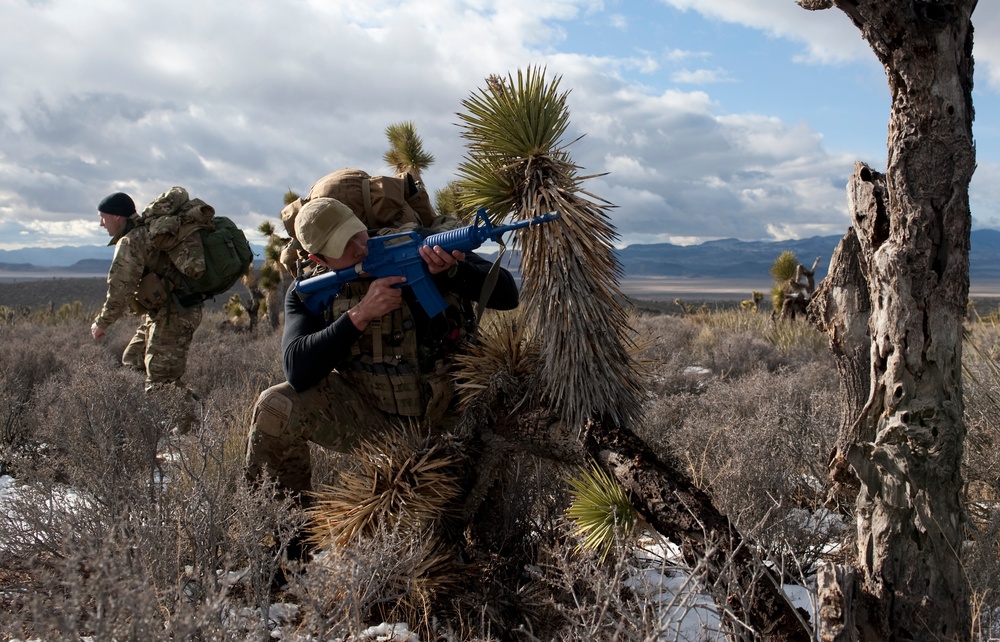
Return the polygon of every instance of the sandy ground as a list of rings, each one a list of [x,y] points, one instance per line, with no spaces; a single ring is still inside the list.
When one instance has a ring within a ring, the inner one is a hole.
[[[688,300],[724,300],[737,302],[751,298],[754,291],[760,292],[767,298],[774,283],[768,279],[703,279],[663,277],[625,278],[620,284],[623,294],[631,298],[672,303],[675,299]],[[13,293],[12,288],[24,288],[28,282],[43,281],[35,286],[47,289],[59,284],[59,289],[64,290],[71,287],[72,281],[66,282],[61,279],[86,279],[88,287],[92,281],[104,284],[105,275],[53,273],[12,273],[0,272],[0,300]],[[970,289],[970,298],[1000,298],[1000,282],[973,282]]]
[[[663,277],[645,277],[647,278],[624,279],[621,284],[622,293],[634,298],[672,301],[676,298],[750,299],[754,290],[767,295],[774,282],[767,280],[692,279]]]
[[[757,291],[767,296],[774,282],[766,279],[731,280],[727,279],[693,279],[661,277],[624,279],[621,284],[622,292],[630,297],[670,301],[676,298],[750,299],[753,291]],[[1000,297],[1000,282],[973,282],[970,287],[970,298],[993,298]]]

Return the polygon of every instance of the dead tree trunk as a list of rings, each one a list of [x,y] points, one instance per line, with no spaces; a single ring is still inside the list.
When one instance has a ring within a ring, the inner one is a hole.
[[[707,494],[696,487],[679,465],[656,456],[645,443],[627,429],[615,427],[609,420],[591,429],[587,447],[602,466],[611,472],[628,493],[636,509],[653,528],[681,545],[688,555],[688,559],[704,569],[706,582],[712,590],[718,603],[728,608],[741,621],[753,627],[753,638],[775,642],[807,641],[813,639],[808,615],[794,610],[782,592],[780,581],[761,561],[755,560],[749,546],[727,517],[716,508]]]
[[[857,491],[858,485],[847,464],[847,452],[858,437],[858,421],[870,393],[871,375],[870,341],[868,331],[871,308],[867,278],[867,265],[861,261],[861,246],[857,235],[873,236],[876,227],[885,229],[887,222],[882,200],[875,195],[885,193],[885,178],[859,163],[848,185],[849,208],[853,220],[860,221],[861,229],[850,228],[833,253],[827,277],[822,281],[807,310],[808,319],[829,337],[829,346],[840,374],[841,388],[841,423],[837,440],[829,460],[831,489],[828,499],[836,502],[843,494]]]
[[[858,497],[857,601],[853,602],[854,629],[826,639],[899,640],[968,640],[971,628],[968,588],[959,557],[963,516],[961,463],[965,434],[961,377],[962,325],[969,291],[968,260],[971,220],[967,190],[975,165],[972,131],[972,14],[977,0],[799,0],[809,9],[837,6],[849,15],[885,67],[892,97],[885,190],[872,190],[877,222],[863,220],[872,210],[863,207],[852,212],[860,252],[859,259],[870,299],[871,385],[864,407],[838,445],[838,452],[860,486]],[[871,182],[877,176],[861,166],[854,181]],[[846,319],[831,326],[848,327]]]

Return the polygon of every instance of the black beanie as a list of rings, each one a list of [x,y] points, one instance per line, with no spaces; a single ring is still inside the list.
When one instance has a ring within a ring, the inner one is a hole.
[[[130,217],[136,213],[136,209],[133,200],[126,194],[122,192],[116,192],[104,198],[98,205],[98,211],[102,213],[125,217]]]

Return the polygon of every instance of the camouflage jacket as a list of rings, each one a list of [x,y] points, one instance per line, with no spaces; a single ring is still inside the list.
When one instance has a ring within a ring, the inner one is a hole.
[[[142,223],[137,217],[133,217],[118,235],[111,239],[108,245],[115,244],[114,257],[107,277],[108,289],[105,302],[94,322],[101,328],[109,327],[131,309],[140,281],[145,274],[152,272],[169,281],[175,280],[177,271],[166,254],[154,244],[150,228]]]

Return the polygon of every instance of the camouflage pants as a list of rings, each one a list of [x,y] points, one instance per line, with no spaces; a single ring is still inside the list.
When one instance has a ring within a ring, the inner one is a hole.
[[[134,368],[146,373],[146,387],[147,391],[159,384],[177,384],[184,374],[189,349],[195,332],[201,321],[203,309],[200,305],[178,311],[166,306],[143,316],[142,322],[124,351],[122,358],[123,365]]]
[[[246,458],[246,472],[248,479],[255,480],[265,473],[277,481],[283,489],[297,494],[312,490],[311,479],[312,468],[309,442],[340,452],[348,452],[361,438],[374,434],[390,426],[394,416],[377,409],[335,370],[319,384],[303,392],[296,392],[287,382],[273,386],[261,393],[254,408],[248,439]]]

